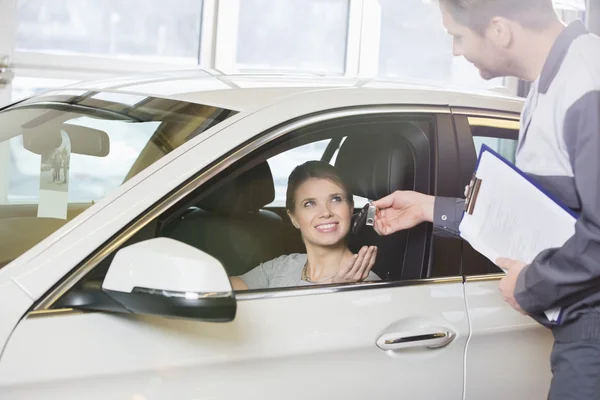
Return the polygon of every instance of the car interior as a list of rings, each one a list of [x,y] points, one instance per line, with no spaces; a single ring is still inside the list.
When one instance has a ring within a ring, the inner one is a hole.
[[[0,137],[13,137],[18,145],[31,154],[39,155],[61,145],[60,130],[65,131],[69,138],[72,155],[89,159],[106,157],[111,151],[111,146],[119,146],[119,141],[115,139],[115,129],[109,132],[78,124],[78,120],[88,117],[88,124],[96,118],[100,121],[118,121],[122,124],[141,125],[137,133],[147,136],[147,142],[137,155],[135,162],[129,168],[121,184],[137,174],[170,152],[213,126],[235,114],[237,112],[206,105],[149,97],[143,103],[123,111],[121,104],[94,98],[95,92],[72,98],[67,95],[55,95],[46,100],[54,105],[27,104],[12,110],[2,112]],[[38,217],[38,198],[23,202],[0,204],[0,268],[7,264],[62,227],[93,205],[94,201],[76,202],[68,201],[66,218]],[[71,170],[73,182],[82,179],[76,184],[91,186],[84,180],[91,177],[78,178]],[[38,195],[39,176],[35,186],[29,191],[34,197]],[[24,185],[24,176],[15,175],[12,179]],[[18,136],[14,136],[14,132],[24,132]]]
[[[275,192],[271,171],[268,162],[264,161],[236,177],[189,208],[176,220],[168,225],[162,230],[161,235],[183,242],[206,252],[219,259],[231,276],[240,275],[248,271],[262,262],[275,258],[283,254],[283,219],[277,213],[262,208],[273,200]]]
[[[220,260],[230,276],[242,275],[261,263],[285,254],[305,251],[300,234],[291,224],[284,209],[264,208],[274,200],[275,190],[271,169],[264,155],[251,167],[211,192],[173,219],[166,218],[159,229],[160,235],[181,241],[204,251]],[[371,199],[378,199],[396,190],[412,190],[429,191],[429,149],[428,136],[418,124],[402,121],[382,121],[378,123],[338,127],[326,129],[310,139],[322,138],[324,133],[333,138],[340,138],[340,131],[344,135],[343,140],[331,140],[330,145],[335,146],[341,142],[334,164],[352,191],[353,195]],[[357,252],[363,246],[378,245],[378,256],[373,271],[384,280],[417,279],[421,277],[427,244],[427,228],[423,226],[384,237],[379,236],[370,226],[365,226],[356,235],[350,235],[348,242],[350,250]],[[323,157],[327,158],[332,152],[326,150]],[[373,131],[364,131],[367,126]],[[359,213],[356,208],[354,218]]]
[[[220,261],[230,277],[242,275],[261,263],[286,254],[306,252],[299,231],[293,227],[284,207],[269,206],[275,197],[274,179],[268,161],[271,157],[302,145],[328,138],[332,139],[320,158],[336,166],[354,195],[374,200],[397,190],[415,190],[431,194],[431,137],[434,123],[425,117],[412,118],[380,115],[375,117],[355,117],[344,122],[334,121],[303,129],[275,141],[242,159],[217,175],[132,236],[122,247],[155,237],[166,237],[180,241],[208,253]],[[349,248],[355,253],[363,246],[378,245],[378,255],[373,271],[384,281],[419,279],[426,273],[431,234],[429,224],[422,224],[414,228],[384,237],[379,235],[369,226],[365,226],[356,234],[351,234],[348,239]],[[111,302],[99,290],[115,253],[114,251],[52,307],[57,308],[93,302],[96,309],[105,301],[108,310]],[[354,219],[362,207],[355,207]]]

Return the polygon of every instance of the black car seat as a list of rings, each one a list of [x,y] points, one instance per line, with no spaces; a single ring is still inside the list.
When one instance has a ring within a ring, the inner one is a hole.
[[[282,218],[275,213],[261,209],[274,200],[275,192],[272,173],[266,161],[239,175],[213,192],[189,210],[178,220],[165,228],[161,235],[184,242],[206,252],[221,261],[230,276],[241,275],[263,262],[282,255]]]
[[[416,149],[406,137],[426,137],[418,127],[409,123],[395,123],[393,128],[380,132],[348,136],[341,147],[335,163],[345,181],[354,195],[373,200],[379,199],[397,190],[415,190],[416,172]],[[364,245],[378,245],[378,255],[373,271],[381,278],[385,280],[417,279],[421,269],[424,246],[409,247],[409,237],[416,232],[412,230],[401,231],[388,236],[380,236],[369,226],[364,226],[358,234],[349,236],[349,248],[356,253]],[[416,267],[418,262],[418,269],[413,269],[408,274],[404,267],[409,263]]]

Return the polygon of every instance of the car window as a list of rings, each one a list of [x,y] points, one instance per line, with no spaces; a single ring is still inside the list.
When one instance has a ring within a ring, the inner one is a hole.
[[[353,196],[354,204],[355,209],[359,209],[366,205],[369,201],[370,200],[377,200],[375,199],[368,199],[364,197],[355,195]],[[340,142],[340,144],[336,149],[330,161],[330,163],[334,166],[337,159],[338,153],[339,155],[339,150],[344,143],[346,139],[346,137],[344,137]]]
[[[64,124],[99,129],[108,133],[110,141],[110,152],[106,156],[100,157],[71,153],[68,168],[64,165],[52,165],[56,158],[46,160],[43,156],[40,167],[40,155],[27,150],[23,144],[23,134],[7,140],[9,155],[9,167],[10,179],[7,192],[3,204],[30,204],[35,205],[39,203],[41,180],[54,182],[53,189],[57,190],[66,189],[68,203],[87,203],[96,202],[121,185],[136,160],[160,124],[158,121],[129,124],[119,121],[104,120],[82,116],[73,118]]]
[[[272,172],[275,186],[275,199],[265,208],[280,207],[285,207],[287,183],[289,176],[295,167],[307,161],[314,160],[321,160],[328,146],[332,142],[331,138],[315,142],[306,144],[281,153],[267,160]],[[355,208],[362,208],[369,200],[360,196],[353,196]],[[346,138],[343,137],[330,160],[325,160],[334,166],[338,153]]]
[[[479,157],[482,145],[486,145],[498,153],[509,161],[514,164],[515,162],[516,149],[517,145],[517,140],[513,139],[498,138],[480,137],[474,137],[474,143],[476,150],[477,157]]]
[[[352,117],[342,127],[317,125],[302,129],[297,138],[291,133],[259,149],[189,194],[171,209],[156,218],[125,243],[122,247],[157,236],[170,238],[187,244],[206,253],[219,260],[231,278],[242,276],[262,265],[270,275],[257,274],[254,278],[258,282],[271,284],[270,277],[278,281],[270,289],[304,285],[288,271],[295,268],[294,263],[302,263],[302,255],[306,253],[304,233],[292,225],[284,207],[266,207],[273,204],[279,187],[279,203],[284,204],[288,174],[298,165],[310,160],[321,160],[328,143],[334,138],[345,138],[337,155],[332,152],[331,162],[349,186],[370,190],[409,190],[431,193],[431,159],[430,136],[435,125],[427,115],[417,124],[395,116],[398,120],[377,115],[365,117],[370,125],[358,118],[359,125]],[[364,246],[375,245],[379,250],[373,271],[382,281],[393,281],[405,279],[420,279],[429,264],[427,252],[430,234],[427,226],[423,224],[413,230],[405,230],[389,236],[380,236],[369,226],[350,234],[354,211],[350,210],[349,220],[343,219],[348,235],[342,237],[349,250],[356,254]],[[114,255],[114,251],[100,263],[72,291],[88,287],[100,287]],[[293,262],[281,263],[276,261],[292,255]],[[388,166],[389,162],[394,165],[394,172]],[[62,301],[57,307],[69,305]]]
[[[482,145],[485,144],[497,152],[502,156],[514,164],[515,159],[519,130],[519,122],[515,120],[506,120],[495,118],[470,117],[468,120],[472,135],[477,156],[478,158]]]
[[[326,150],[332,158],[324,161],[334,166],[337,172],[347,185],[356,190],[352,195],[363,198],[374,190],[381,194],[384,190],[417,190],[429,193],[431,165],[428,135],[433,124],[416,124],[402,120],[388,121],[380,117],[365,117],[371,122],[359,124],[340,121],[340,126],[329,123],[324,129],[319,123],[309,129],[303,128],[299,137],[283,138],[265,151],[264,156],[258,151],[248,166],[239,166],[241,172],[219,184],[214,191],[209,191],[184,212],[184,217],[174,217],[160,228],[161,235],[181,241],[210,254],[221,261],[230,276],[242,276],[262,264],[266,272],[277,272],[277,277],[284,286],[284,270],[293,266],[271,262],[283,256],[306,253],[306,240],[310,240],[312,228],[304,233],[301,226],[294,226],[284,207],[288,176],[294,168],[305,162],[322,160]],[[373,245],[380,247],[374,271],[382,279],[395,280],[421,276],[428,232],[426,226],[381,238],[369,225],[350,235],[353,215],[357,212],[351,210],[350,220],[340,223],[347,228],[346,245],[355,254],[364,246]],[[337,152],[327,148],[329,143],[340,143]],[[413,270],[408,273],[404,263],[409,264]],[[390,162],[395,167],[393,172],[389,167]],[[279,207],[267,207],[275,203]]]
[[[87,208],[105,197],[131,178],[178,147],[232,115],[234,111],[206,105],[149,97],[97,92],[55,91],[14,105],[0,112],[0,267],[11,261],[58,229]]]
[[[509,161],[515,163],[519,132],[519,121],[515,119],[509,119],[478,117],[468,117],[468,123],[473,139],[476,155],[478,157],[483,144],[487,145]],[[463,267],[466,275],[472,275],[493,274],[503,272],[496,265],[467,244],[463,249]]]
[[[267,160],[273,176],[275,191],[275,199],[265,207],[285,207],[287,182],[289,175],[296,166],[311,160],[320,160],[331,139],[326,139],[306,144],[281,153]]]

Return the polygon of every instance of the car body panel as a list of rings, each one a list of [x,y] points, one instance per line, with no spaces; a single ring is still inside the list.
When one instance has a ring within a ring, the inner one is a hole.
[[[465,399],[489,399],[546,400],[551,378],[549,363],[553,339],[550,331],[530,318],[520,314],[507,305],[498,291],[498,279],[487,277],[468,278],[465,284],[465,295],[469,312],[471,331],[465,359],[466,375]]]
[[[506,95],[497,92],[461,87],[453,87],[423,83],[338,77],[298,76],[286,76],[263,74],[226,75],[208,76],[190,71],[181,74],[168,73],[162,74],[152,74],[145,77],[123,79],[114,81],[110,80],[97,82],[80,82],[69,86],[68,89],[82,89],[112,91],[144,95],[150,95],[205,104],[212,104],[244,112],[265,108],[271,105],[292,97],[311,102],[310,94],[325,91],[333,92],[334,102],[343,107],[352,105],[343,103],[347,100],[347,90],[364,97],[365,104],[376,102],[382,91],[387,92],[393,97],[390,104],[439,104],[457,107],[469,107],[493,109],[520,112],[524,99]]]
[[[27,292],[14,281],[9,280],[0,283],[0,311],[0,365],[2,358],[2,353],[6,344],[8,339],[26,311],[30,308],[34,300]]]
[[[209,323],[149,316],[70,312],[29,317],[20,323],[11,338],[0,363],[0,395],[13,399],[143,399],[230,399],[242,396],[249,399],[327,399],[332,398],[363,399],[370,396],[378,399],[415,398],[453,399],[461,396],[463,379],[462,366],[464,350],[469,330],[461,279],[455,282],[423,284],[414,286],[378,288],[276,298],[256,298],[240,296],[236,318],[232,323]],[[457,335],[446,347],[385,351],[377,347],[376,341],[382,334],[440,325],[451,330]],[[433,376],[436,382],[433,386],[430,381]]]

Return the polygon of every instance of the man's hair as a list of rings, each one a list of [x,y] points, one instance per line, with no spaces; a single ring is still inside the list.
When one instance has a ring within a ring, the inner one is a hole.
[[[440,0],[447,8],[453,17],[457,22],[470,28],[481,35],[485,30],[493,17],[503,17],[520,23],[523,27],[534,30],[539,30],[544,28],[551,21],[557,16],[553,5],[552,0]]]

